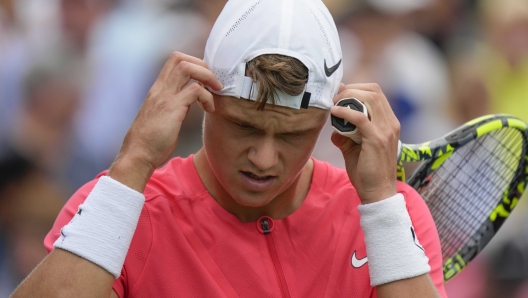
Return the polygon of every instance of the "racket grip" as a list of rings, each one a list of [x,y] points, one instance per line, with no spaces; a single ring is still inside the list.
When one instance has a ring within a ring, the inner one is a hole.
[[[358,144],[362,144],[362,136],[361,134],[355,125],[341,118],[331,115],[331,121],[333,129],[340,134],[348,137]],[[354,110],[359,111],[365,114],[365,116],[369,117],[367,109],[365,105],[361,101],[356,98],[346,98],[339,100],[336,104],[336,106],[340,106],[347,107]],[[400,140],[398,140],[397,157],[397,162],[399,162],[401,157],[402,149],[402,144]]]
[[[332,115],[331,117],[333,129],[340,134],[348,137],[358,144],[362,144],[362,138],[361,134],[355,125],[351,123],[344,119]],[[346,98],[339,100],[335,105],[344,107],[361,112],[368,118],[368,112],[366,107],[361,101],[356,98]]]

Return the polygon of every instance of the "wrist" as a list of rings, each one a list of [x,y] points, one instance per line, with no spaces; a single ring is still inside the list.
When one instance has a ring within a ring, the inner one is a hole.
[[[372,286],[377,286],[395,281],[414,277],[422,275],[430,271],[429,260],[425,253],[424,247],[420,244],[409,214],[407,210],[405,199],[401,193],[394,196],[373,204],[359,205],[358,210],[360,214],[360,224],[364,234],[366,248],[369,265],[369,269]]]
[[[84,202],[79,206],[78,210],[69,223],[62,228],[59,238],[54,242],[54,247],[68,251],[102,267],[117,278],[119,277],[132,239],[145,201],[144,195],[106,176],[101,176]]]
[[[124,156],[118,155],[116,159],[110,168],[108,174],[108,176],[117,181],[141,193],[143,193],[147,183],[154,171],[155,167],[147,162],[143,159],[139,158],[135,158]]]
[[[392,197],[397,194],[397,189],[395,185],[393,186],[395,187],[390,187],[383,189],[378,189],[371,191],[362,191],[360,194],[358,191],[358,195],[363,205],[378,202]]]

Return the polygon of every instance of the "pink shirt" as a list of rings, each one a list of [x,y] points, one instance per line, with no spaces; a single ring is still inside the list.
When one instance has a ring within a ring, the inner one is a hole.
[[[368,262],[362,265],[362,261],[351,263],[352,256],[361,261],[366,255],[363,233],[360,227],[357,207],[360,201],[344,170],[314,159],[315,164],[312,182],[307,198],[298,210],[283,220],[275,220],[264,217],[255,222],[243,223],[225,210],[209,195],[198,175],[191,156],[187,158],[174,158],[164,167],[154,173],[144,192],[146,199],[121,275],[114,283],[113,289],[121,297],[376,297],[376,292],[369,282]],[[403,194],[417,235],[427,254],[431,268],[431,278],[442,296],[446,297],[443,284],[442,259],[438,234],[427,206],[418,194],[408,185],[400,183],[397,190]],[[68,223],[94,186],[97,179],[80,188],[65,205],[44,242],[48,251],[52,251],[54,241],[59,237],[61,228]]]

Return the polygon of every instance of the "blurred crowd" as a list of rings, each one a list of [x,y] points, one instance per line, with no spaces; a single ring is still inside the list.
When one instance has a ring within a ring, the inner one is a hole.
[[[226,0],[0,0],[0,298],[8,297],[14,288],[45,256],[42,241],[63,204],[76,189],[109,167],[148,90],[171,51],[179,51],[201,58],[209,31]],[[401,140],[406,143],[418,143],[442,136],[464,122],[488,113],[509,113],[528,122],[528,0],[325,0],[337,23],[343,50],[344,83],[376,82],[380,84],[401,123]],[[522,203],[483,255],[475,260],[465,271],[446,285],[450,297],[528,297],[528,220],[524,220],[528,205]],[[202,110],[194,105],[184,123],[175,156],[186,156],[200,149]],[[315,157],[343,167],[341,155],[330,141],[331,127],[327,124],[314,151]]]

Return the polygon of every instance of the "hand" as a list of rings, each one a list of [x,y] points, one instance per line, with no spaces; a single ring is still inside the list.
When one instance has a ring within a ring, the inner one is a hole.
[[[215,110],[212,94],[202,86],[206,85],[215,90],[219,90],[223,88],[221,83],[202,60],[175,51],[165,64],[158,77],[149,91],[135,119],[125,137],[120,151],[109,172],[109,176],[132,188],[142,192],[153,171],[167,161],[175,150],[181,126],[191,104],[197,101],[207,113]],[[196,81],[189,84],[191,78]]]
[[[354,186],[363,204],[373,203],[387,198],[396,194],[396,164],[400,125],[380,87],[376,84],[354,84],[342,85],[334,99],[335,104],[342,98],[355,97],[364,103],[369,113],[370,120],[362,113],[351,109],[335,106],[331,108],[331,113],[337,117],[342,118],[355,125],[362,135],[362,144],[358,145],[349,138],[334,131],[331,138],[333,143],[342,151],[345,161],[346,168],[350,181]]]

